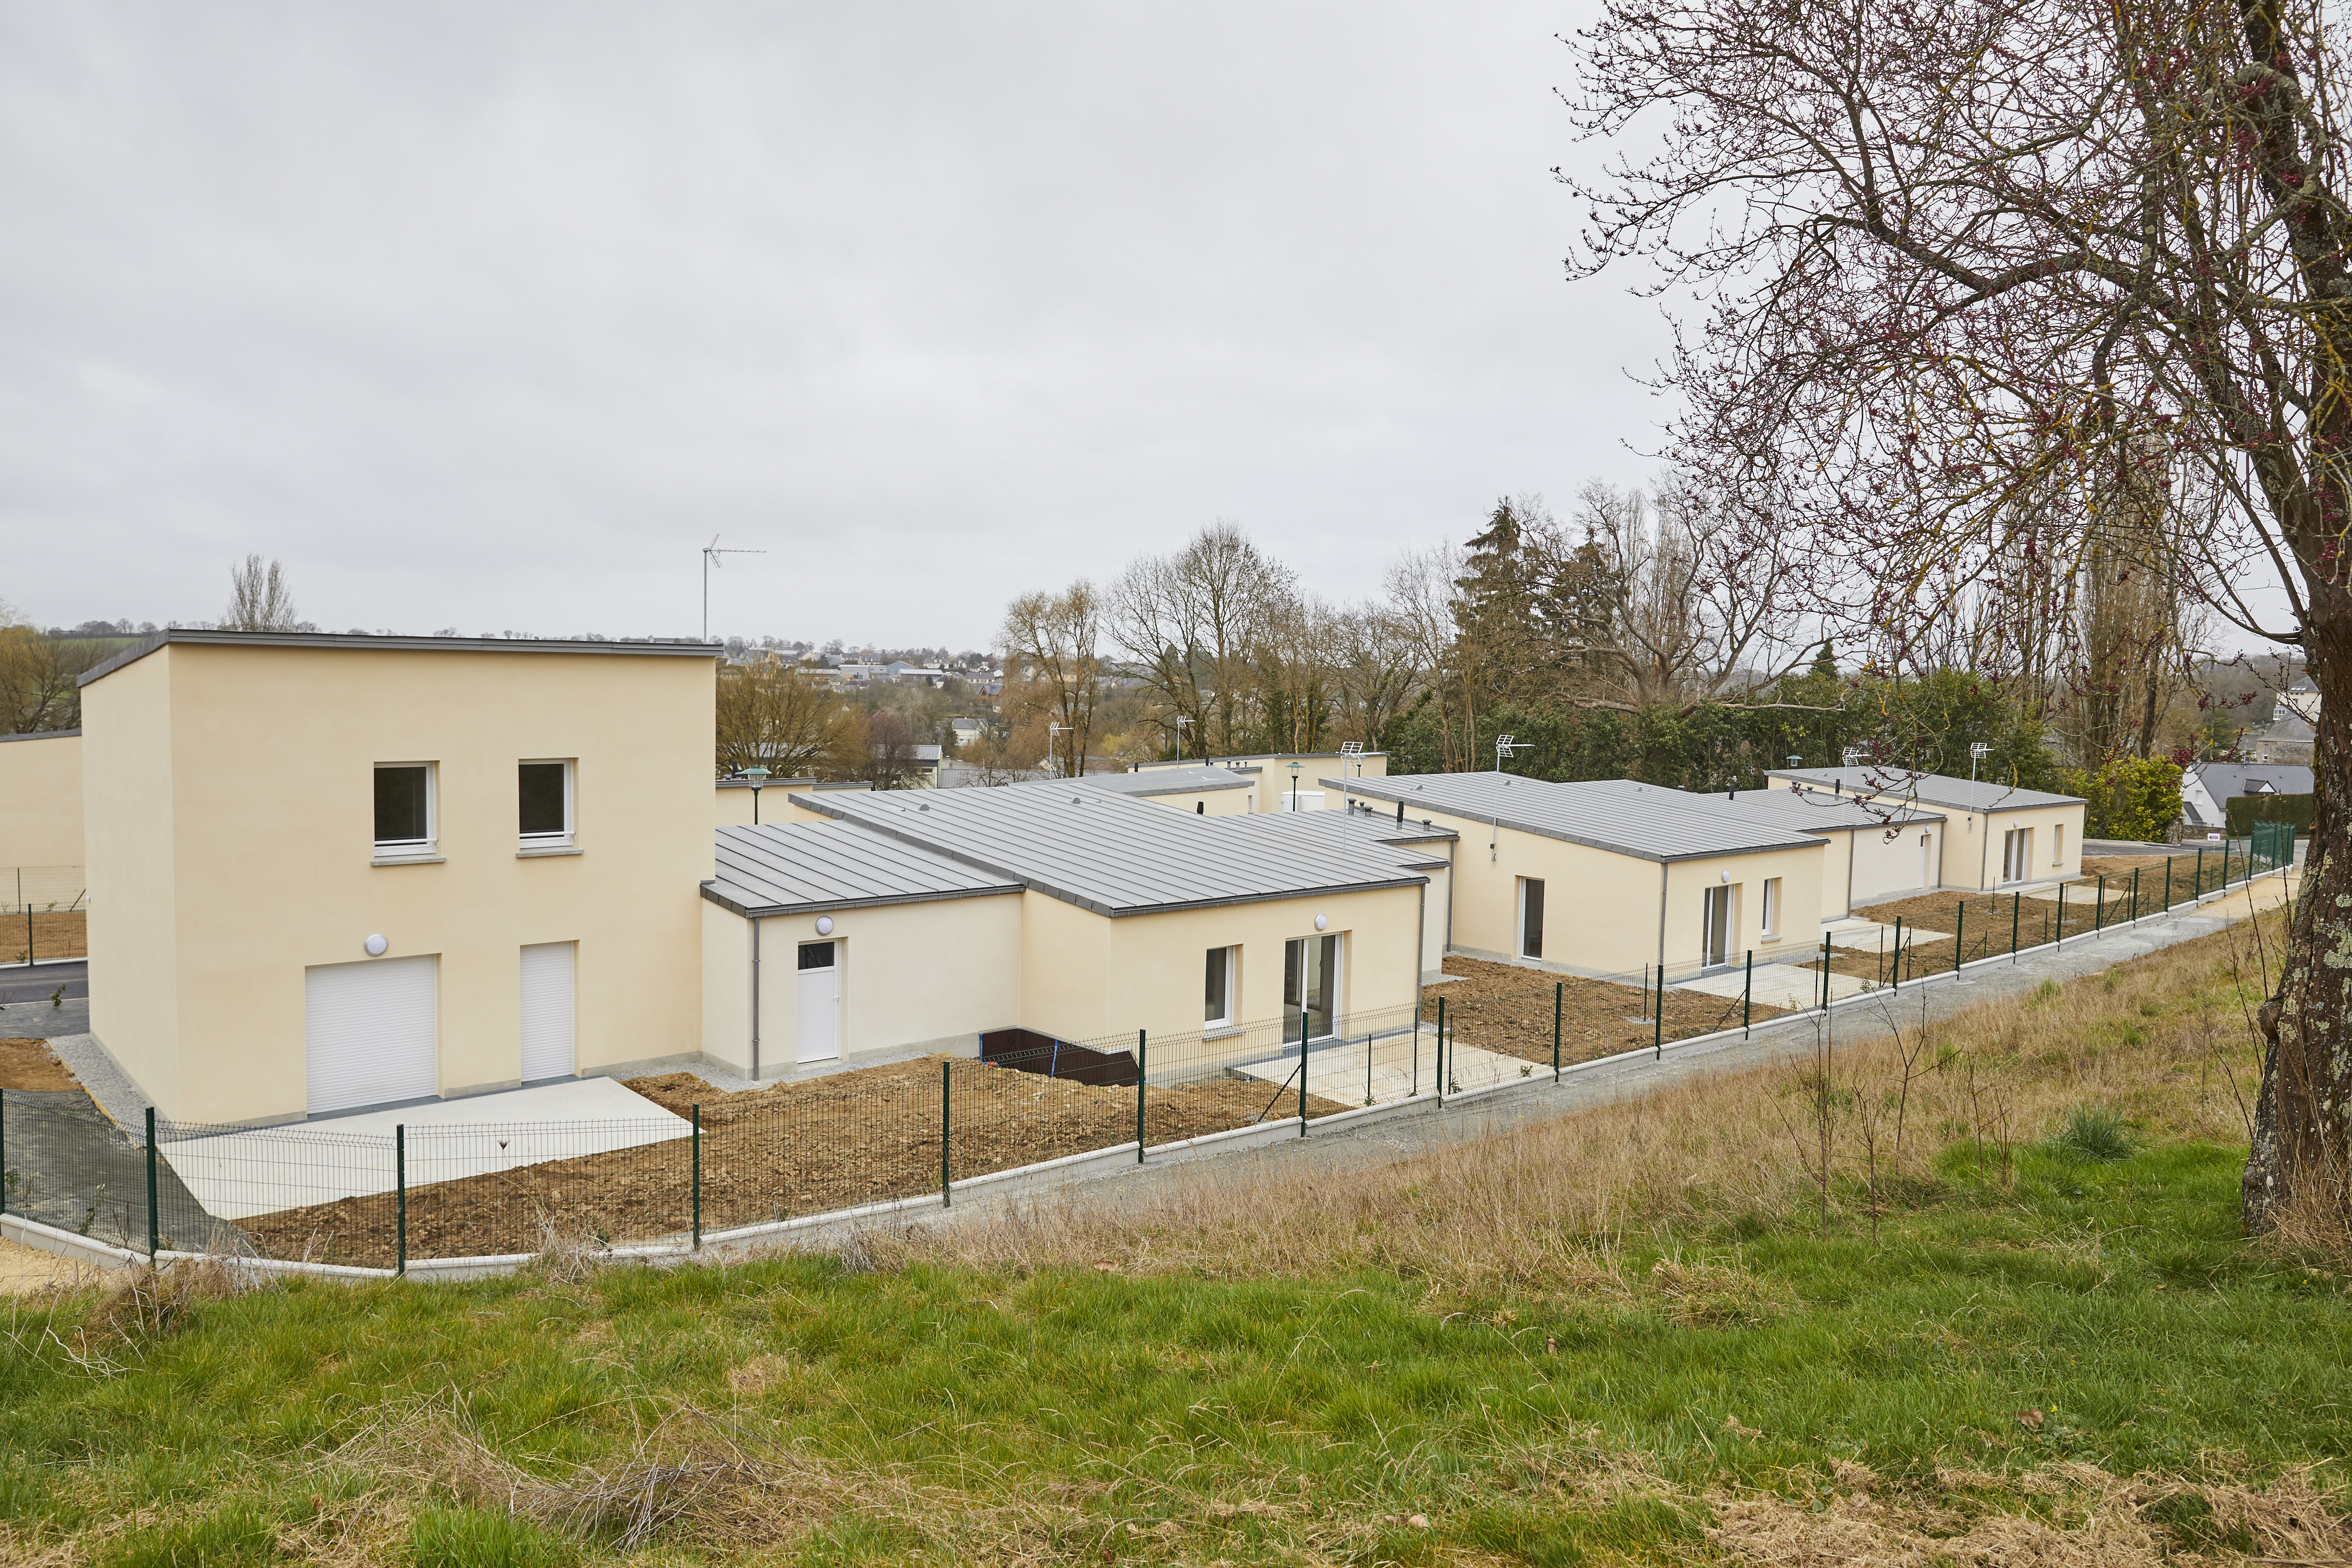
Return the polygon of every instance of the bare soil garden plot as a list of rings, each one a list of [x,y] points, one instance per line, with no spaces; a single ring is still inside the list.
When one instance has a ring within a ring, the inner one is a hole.
[[[1653,1044],[1658,1037],[1655,1025],[1643,1019],[1644,994],[1640,985],[1533,971],[1517,966],[1450,955],[1444,962],[1449,982],[1423,987],[1423,1020],[1434,1024],[1441,996],[1445,999],[1447,1029],[1458,1043],[1549,1066],[1552,1059],[1554,984],[1560,985],[1560,1059],[1563,1064],[1595,1059]],[[1740,1026],[1742,1000],[1669,988],[1665,994],[1664,1039],[1675,1041]],[[1753,1022],[1778,1016],[1782,1010],[1759,1003],[1751,1010]]]
[[[40,1092],[78,1090],[81,1087],[44,1039],[0,1037],[0,1091],[9,1090]]]
[[[87,911],[36,911],[30,916],[29,933],[26,916],[21,911],[0,915],[0,963],[23,963],[27,961],[29,934],[31,956],[43,961],[88,957]]]
[[[730,1094],[684,1072],[632,1079],[629,1088],[681,1116],[700,1105],[702,1226],[708,1231],[936,1192],[940,1177],[940,1064],[949,1058],[929,1058]],[[407,1196],[408,1256],[417,1258],[536,1251],[553,1235],[623,1243],[680,1235],[692,1225],[693,1172],[690,1142],[673,1141],[410,1188]],[[960,1058],[951,1059],[950,1173],[958,1180],[1133,1141],[1137,1095],[1133,1087],[1098,1088]],[[396,1201],[389,1193],[285,1210],[241,1222],[264,1252],[383,1267],[395,1260]],[[1145,1120],[1147,1143],[1160,1144],[1297,1113],[1298,1093],[1229,1079],[1149,1089]],[[1309,1118],[1349,1109],[1309,1095]]]

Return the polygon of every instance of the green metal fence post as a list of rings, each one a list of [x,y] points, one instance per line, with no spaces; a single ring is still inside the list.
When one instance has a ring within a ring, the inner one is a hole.
[[[702,1184],[702,1154],[699,1102],[691,1105],[691,1237],[693,1249],[699,1251],[702,1242],[701,1193]]]
[[[2104,917],[2104,892],[2105,876],[2101,875],[2097,882],[2094,931],[2095,935],[2103,930]]]
[[[944,1059],[941,1064],[942,1122],[940,1175],[942,1208],[951,1205],[950,1173],[950,1130],[951,1099],[950,1082],[951,1064]]]
[[[1821,967],[1820,1005],[1825,1013],[1830,1005],[1831,989],[1830,983],[1831,939],[1825,935],[1822,940]]]
[[[2012,960],[2014,964],[2019,947],[2020,927],[2021,920],[2021,891],[2013,894],[2012,926]]]
[[[1749,1032],[1752,1014],[1753,950],[1747,950],[1745,974],[1743,989],[1743,1037]]]
[[[2191,902],[2200,900],[2203,892],[2202,880],[2202,861],[2205,851],[2201,846],[2197,849]]]
[[[1299,1071],[1298,1110],[1299,1135],[1303,1138],[1306,1134],[1307,1113],[1307,1082],[1310,1046],[1306,1015],[1302,1012],[1301,1033],[1301,1062]]]
[[[1961,969],[1964,946],[1964,932],[1965,901],[1963,898],[1957,906],[1955,926],[1955,956],[1953,971],[1956,974]]]
[[[404,1277],[406,1261],[406,1207],[404,1140],[404,1124],[395,1124],[396,1251],[396,1274]]]
[[[1444,1101],[1445,1091],[1445,1050],[1447,998],[1442,994],[1438,1000],[1437,1030],[1435,1047],[1435,1091],[1440,1105]]]
[[[6,1187],[5,1089],[0,1089],[0,1214],[6,1213]]]
[[[1146,1060],[1147,1031],[1139,1027],[1137,1051],[1138,1080],[1137,1109],[1138,1164],[1144,1163],[1146,1131],[1145,1124],[1146,1106]],[[1370,1045],[1368,1040],[1368,1079],[1369,1076]]]
[[[145,1110],[147,1216],[150,1261],[152,1268],[159,1248],[159,1224],[157,1213],[157,1198],[158,1194],[155,1110],[152,1105]]]
[[[2059,885],[2055,922],[2055,942],[2062,946],[2065,936],[2063,925],[2065,896],[2067,884],[2062,880]]]
[[[1664,976],[1664,966],[1663,963],[1658,966],[1658,982],[1656,1004],[1654,1009],[1654,1053],[1657,1059],[1662,1059],[1663,1055]]]
[[[1891,988],[1899,991],[1902,972],[1904,916],[1898,914],[1894,929],[1891,969]]]
[[[1564,982],[1555,981],[1555,1009],[1553,1037],[1553,1053],[1556,1085],[1561,1079],[1561,1043]]]
[[[2219,888],[2225,891],[2229,885],[2229,868],[2230,841],[2225,827]]]

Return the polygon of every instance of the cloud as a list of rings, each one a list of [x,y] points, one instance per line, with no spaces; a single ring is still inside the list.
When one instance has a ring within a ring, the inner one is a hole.
[[[1368,593],[1397,551],[1473,531],[1495,496],[1643,477],[1658,406],[1624,375],[1664,346],[1656,314],[1611,280],[1570,286],[1559,270],[1580,215],[1548,170],[1590,157],[1555,99],[1575,12],[1532,5],[619,6],[69,5],[0,11],[0,194],[13,229],[0,266],[0,525],[7,595],[41,621],[216,614],[230,561],[254,549],[286,560],[305,614],[323,626],[683,634],[698,625],[702,542],[757,547],[714,580],[714,630],[979,645],[1012,593],[1116,567],[1217,517],[1236,518],[1332,597]]]

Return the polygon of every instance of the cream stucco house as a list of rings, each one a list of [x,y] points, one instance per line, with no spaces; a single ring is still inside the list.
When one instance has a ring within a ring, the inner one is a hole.
[[[488,1089],[698,1049],[701,954],[697,889],[710,869],[714,650],[706,645],[172,631],[152,637],[84,676],[84,800],[91,885],[91,1032],[164,1114],[183,1121],[256,1122]]]
[[[1014,1028],[1064,1041],[1213,1037],[1279,1018],[1287,1037],[1344,1034],[1354,1017],[1411,1014],[1418,1000],[1429,877],[1443,858],[1361,828],[1351,842],[1334,833],[1263,828],[1264,818],[1184,813],[1074,781],[1047,781],[982,790],[795,795],[796,822],[720,831],[718,876],[704,889],[703,1051],[712,1060],[762,1076],[908,1046],[973,1054],[986,1033]]]
[[[19,870],[45,887],[58,879],[50,874],[69,872],[78,883],[84,860],[81,731],[73,730],[0,735],[0,878]],[[0,900],[14,898],[14,881],[0,889]]]
[[[1931,858],[1941,888],[1988,890],[2079,877],[2086,804],[2082,798],[2019,788],[1993,781],[1974,781],[1874,764],[1853,767],[1774,771],[1767,775],[1772,788],[1865,804],[1887,813],[1934,812],[1944,816],[1943,829],[1931,845]]]
[[[1752,949],[1759,963],[1802,956],[1818,939],[1830,867],[1823,837],[1739,802],[1622,780],[1559,783],[1492,773],[1412,775],[1362,781],[1360,795],[1398,825],[1419,823],[1454,831],[1450,949],[1475,957],[1594,975],[1625,975],[1663,966],[1674,972],[1733,963]]]

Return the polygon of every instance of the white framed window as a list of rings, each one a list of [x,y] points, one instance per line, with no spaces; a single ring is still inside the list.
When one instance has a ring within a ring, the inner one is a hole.
[[[1234,1022],[1237,994],[1237,947],[1221,947],[1206,950],[1204,971],[1204,1027],[1211,1029],[1231,1026]]]
[[[2052,837],[2053,853],[2051,864],[2054,867],[2063,866],[2064,858],[2063,850],[2064,826],[2061,825],[2053,825]]]
[[[1519,957],[1541,960],[1543,953],[1545,900],[1545,883],[1542,879],[1523,878],[1518,879],[1519,898]]]
[[[523,854],[562,852],[574,847],[575,763],[570,760],[527,760],[518,763],[518,807],[519,851]]]
[[[1782,878],[1769,878],[1762,883],[1759,935],[1765,941],[1777,940],[1780,934],[1779,925],[1781,902]]]
[[[1285,1002],[1285,1044],[1328,1038],[1336,1033],[1340,943],[1338,934],[1292,940],[1286,944]]]
[[[2013,882],[2026,879],[2031,875],[2032,828],[2009,829],[2004,837],[2004,852],[2001,876],[2004,881]]]
[[[437,833],[436,766],[429,762],[376,763],[373,770],[373,857],[378,863],[437,859]]]

